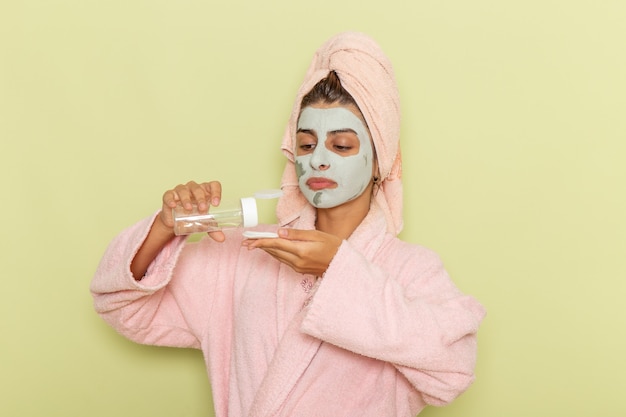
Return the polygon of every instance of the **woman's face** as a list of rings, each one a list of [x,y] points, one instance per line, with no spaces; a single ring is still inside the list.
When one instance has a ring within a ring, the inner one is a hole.
[[[336,104],[322,104],[305,107],[302,111],[297,124],[295,158],[296,172],[301,192],[315,208],[330,208],[338,206],[359,197],[368,187],[372,179],[374,162],[374,153],[369,133],[360,113],[356,107]]]

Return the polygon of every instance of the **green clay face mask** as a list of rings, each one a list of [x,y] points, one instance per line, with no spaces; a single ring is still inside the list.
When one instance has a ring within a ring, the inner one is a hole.
[[[373,149],[367,129],[362,121],[351,111],[342,107],[327,108],[321,109],[307,106],[301,113],[298,123],[298,132],[307,132],[308,137],[317,138],[300,142],[296,141],[295,158],[296,172],[300,189],[304,196],[315,208],[332,208],[359,197],[368,186],[372,178],[373,156]],[[342,131],[358,137],[359,145],[358,153],[351,155],[345,156],[341,140],[334,140]],[[313,146],[309,145],[314,142]]]

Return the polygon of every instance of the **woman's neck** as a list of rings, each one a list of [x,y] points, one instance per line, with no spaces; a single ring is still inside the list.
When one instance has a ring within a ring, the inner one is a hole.
[[[366,191],[355,199],[336,207],[324,209],[318,207],[315,226],[317,230],[334,235],[343,239],[347,239],[360,224],[369,212],[371,199],[371,192]]]

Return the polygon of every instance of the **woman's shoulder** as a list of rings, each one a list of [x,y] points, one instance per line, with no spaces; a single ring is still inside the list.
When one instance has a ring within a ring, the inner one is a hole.
[[[379,254],[383,259],[388,259],[406,264],[418,264],[423,265],[427,264],[435,266],[440,266],[442,261],[438,253],[426,246],[406,241],[390,234],[387,234],[384,244],[381,247]]]

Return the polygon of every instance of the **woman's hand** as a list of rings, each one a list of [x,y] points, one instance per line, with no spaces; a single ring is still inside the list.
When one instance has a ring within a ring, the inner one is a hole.
[[[144,242],[131,262],[131,272],[136,280],[141,280],[145,274],[150,264],[166,244],[175,236],[173,228],[174,224],[172,209],[180,204],[188,210],[192,210],[192,204],[196,203],[202,212],[207,212],[210,205],[218,205],[221,198],[221,184],[217,181],[199,184],[191,181],[184,185],[179,185],[163,194],[161,213],[157,217]],[[225,240],[225,236],[222,231],[208,233],[215,240],[221,242]]]
[[[220,181],[203,182],[199,184],[193,181],[190,181],[185,184],[181,184],[172,189],[165,192],[162,198],[162,210],[159,218],[163,226],[169,229],[173,229],[174,223],[172,211],[177,205],[181,205],[186,210],[191,210],[193,204],[196,204],[200,213],[207,213],[210,206],[216,206],[220,203],[222,191]],[[208,233],[215,240],[221,242],[225,240],[225,236],[222,231]]]
[[[245,240],[243,244],[250,249],[258,248],[263,250],[281,262],[289,266],[297,272],[307,274],[318,276],[322,276],[326,271],[330,263],[337,252],[342,242],[340,238],[330,234],[315,230],[279,229],[279,238],[262,239],[252,240]]]

